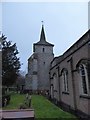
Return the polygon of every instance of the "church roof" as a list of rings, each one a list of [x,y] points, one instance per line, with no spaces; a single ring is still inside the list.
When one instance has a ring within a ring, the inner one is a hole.
[[[44,30],[44,26],[42,25],[41,33],[40,37],[40,41],[34,44],[35,45],[43,45],[50,46],[54,46],[54,45],[46,41],[45,33]]]

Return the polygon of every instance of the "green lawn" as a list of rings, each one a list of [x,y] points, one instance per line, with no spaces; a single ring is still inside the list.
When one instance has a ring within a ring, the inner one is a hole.
[[[69,120],[71,118],[77,118],[75,116],[69,113],[62,110],[53,104],[48,100],[44,97],[42,96],[36,95],[32,95],[32,102],[30,103],[32,103],[31,107],[34,108],[35,112],[35,118],[39,118],[37,119],[42,118],[57,118],[61,120],[61,118],[65,119],[63,118],[69,118],[66,120]],[[3,108],[4,109],[15,109],[19,108],[20,104],[23,103],[24,103],[25,97],[25,95],[15,94],[13,95],[12,95],[10,103],[8,106]]]
[[[32,106],[35,110],[35,114],[36,118],[77,118],[75,116],[69,113],[62,110],[53,104],[48,100],[44,97],[43,96],[33,95],[32,98]]]
[[[11,96],[10,104],[5,107],[2,108],[5,109],[18,109],[20,105],[20,104],[24,103],[25,97],[25,95],[17,94],[13,93]]]

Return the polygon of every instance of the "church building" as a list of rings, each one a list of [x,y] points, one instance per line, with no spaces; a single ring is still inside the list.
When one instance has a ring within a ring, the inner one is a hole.
[[[54,58],[50,65],[50,96],[53,101],[64,109],[68,111],[72,111],[80,117],[84,118],[85,119],[86,120],[90,120],[88,119],[90,118],[90,30],[89,30],[78,40],[62,55]],[[86,119],[88,115],[89,118],[87,119]]]
[[[48,42],[47,41],[45,35],[44,28],[43,24],[41,30],[40,38],[39,42],[33,44],[33,53],[28,60],[28,73],[26,76],[26,89],[34,91],[48,91],[50,99],[56,104],[62,108],[68,111],[72,111],[73,112],[79,116],[83,118],[86,118],[88,115],[90,118],[90,29],[78,40],[64,53],[60,56],[56,57],[54,57],[53,50],[54,45]]]
[[[54,45],[48,42],[47,41],[45,35],[44,29],[44,25],[42,25],[41,31],[40,38],[39,42],[33,44],[33,53],[28,60],[28,74],[26,76],[26,89],[36,91],[36,90],[40,91],[43,90],[41,91],[45,90],[43,91],[49,91],[50,86],[49,81],[49,74],[50,64],[54,57],[53,50]]]

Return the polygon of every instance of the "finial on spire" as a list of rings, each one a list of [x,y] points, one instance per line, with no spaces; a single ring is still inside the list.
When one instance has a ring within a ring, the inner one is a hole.
[[[44,21],[40,21],[42,22],[42,27],[44,25]]]
[[[40,38],[40,41],[46,41],[44,30],[44,26],[43,23],[45,22],[41,21],[42,22],[42,26]]]

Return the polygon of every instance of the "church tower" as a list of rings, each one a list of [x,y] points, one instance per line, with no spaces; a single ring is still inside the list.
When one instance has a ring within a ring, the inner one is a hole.
[[[42,25],[41,31],[40,38],[39,42],[33,44],[33,54],[28,60],[28,75],[26,75],[30,77],[27,77],[29,82],[28,81],[29,87],[28,89],[35,90],[49,90],[49,75],[50,63],[53,59],[54,58],[53,49],[54,45],[46,41],[46,39],[44,29],[44,25]]]

